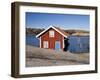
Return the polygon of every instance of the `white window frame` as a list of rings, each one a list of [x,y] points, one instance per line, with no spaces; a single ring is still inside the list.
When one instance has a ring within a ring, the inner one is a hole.
[[[54,35],[55,35],[53,30],[52,30],[50,31],[49,32],[49,37],[54,37]]]
[[[49,45],[48,41],[43,41],[43,48],[48,48],[49,46]]]

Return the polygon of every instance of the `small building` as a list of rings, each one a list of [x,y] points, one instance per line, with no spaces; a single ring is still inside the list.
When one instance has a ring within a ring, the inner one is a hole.
[[[65,45],[66,44],[64,44],[66,39],[67,39],[69,34],[65,32],[59,28],[54,26],[51,26],[49,27],[37,35],[36,37],[40,39],[40,48],[44,48],[53,49],[59,50],[62,49],[63,50]]]

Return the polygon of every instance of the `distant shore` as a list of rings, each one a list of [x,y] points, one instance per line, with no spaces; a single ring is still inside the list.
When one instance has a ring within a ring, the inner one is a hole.
[[[83,30],[77,30],[73,29],[65,30],[63,28],[63,32],[64,31],[70,35],[74,35],[78,36],[76,35],[84,36],[85,34],[85,36],[89,35],[89,31]],[[36,35],[43,31],[44,30],[46,29],[42,28],[26,28],[26,34],[29,34]]]
[[[71,35],[75,36],[89,36],[89,33],[86,33],[78,32]]]
[[[76,54],[73,53],[61,51],[58,51],[49,49],[45,49],[32,46],[28,45],[26,45],[26,67],[32,67],[47,66],[54,66],[69,65],[76,65],[83,64],[81,65],[85,64],[89,64],[89,53],[74,53]]]

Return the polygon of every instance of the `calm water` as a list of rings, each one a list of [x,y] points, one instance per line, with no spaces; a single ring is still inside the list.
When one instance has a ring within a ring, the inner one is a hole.
[[[81,53],[79,52],[84,53],[88,53],[89,51],[89,36],[70,36],[69,39],[68,43],[69,41],[69,45],[68,50],[71,52],[77,52]]]
[[[82,52],[80,53],[88,53],[89,51],[89,36],[71,36],[67,37],[69,38],[68,42],[69,42],[68,50],[71,52],[76,53],[77,52],[78,53]],[[38,39],[33,35],[27,35],[26,38],[26,44],[31,45],[33,45],[39,47],[39,39]]]
[[[37,38],[33,35],[27,35],[26,38],[26,44],[31,45],[35,45],[33,46],[39,47],[39,39]]]

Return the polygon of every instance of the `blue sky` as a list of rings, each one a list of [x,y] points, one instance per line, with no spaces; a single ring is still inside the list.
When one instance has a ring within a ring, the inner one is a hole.
[[[69,14],[58,14],[44,13],[40,13],[26,12],[26,27],[35,28],[46,28],[50,26],[51,25],[58,26],[59,28],[59,26],[64,29],[73,29],[88,30],[89,32],[89,26],[90,16],[88,15],[83,15]]]

